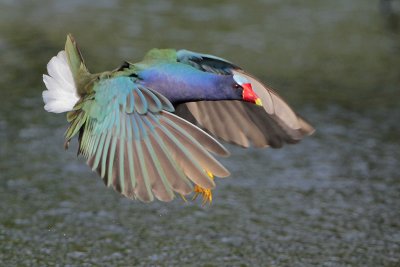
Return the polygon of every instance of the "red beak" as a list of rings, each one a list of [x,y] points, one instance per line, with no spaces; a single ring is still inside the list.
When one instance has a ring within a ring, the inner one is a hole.
[[[256,94],[253,90],[251,84],[249,83],[244,83],[243,85],[242,83],[243,91],[242,96],[244,101],[257,104],[257,105],[262,106],[261,100]]]

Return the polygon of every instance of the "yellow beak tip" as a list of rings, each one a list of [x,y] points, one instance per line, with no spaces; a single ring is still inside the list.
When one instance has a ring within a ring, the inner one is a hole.
[[[259,106],[263,106],[262,103],[261,99],[259,98],[257,98],[255,102],[256,105]]]

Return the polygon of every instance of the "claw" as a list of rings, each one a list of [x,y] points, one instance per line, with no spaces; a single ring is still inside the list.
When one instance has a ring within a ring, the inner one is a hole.
[[[202,206],[205,206],[207,203],[207,201],[210,205],[212,202],[212,193],[211,189],[206,189],[198,185],[195,185],[194,191],[195,193],[192,200],[196,200],[199,195],[202,195],[203,200],[202,201]],[[207,175],[213,180],[214,180],[214,176],[211,172],[207,171],[206,170]]]
[[[184,202],[187,202],[187,200],[185,196],[186,195],[180,194],[181,197]]]

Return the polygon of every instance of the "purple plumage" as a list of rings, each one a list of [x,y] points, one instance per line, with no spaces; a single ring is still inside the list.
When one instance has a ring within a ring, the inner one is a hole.
[[[138,72],[138,76],[144,86],[151,88],[165,96],[173,105],[177,105],[181,103],[207,100],[211,101],[226,100],[242,100],[241,90],[235,90],[235,82],[233,79],[232,75],[222,75],[200,71],[189,65],[177,62],[161,62],[153,65],[143,70]]]

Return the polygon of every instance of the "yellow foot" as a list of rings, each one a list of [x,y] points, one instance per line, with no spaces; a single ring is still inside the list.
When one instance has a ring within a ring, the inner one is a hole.
[[[181,194],[180,195],[184,202],[187,202],[187,200],[185,196],[186,195]]]
[[[202,199],[202,204],[203,206],[207,204],[207,201],[210,205],[212,202],[212,193],[211,189],[206,189],[196,184],[194,189],[195,195],[193,196],[193,200],[194,200],[200,195],[202,195],[203,201]],[[213,180],[214,180],[214,177],[212,173],[208,171],[206,171],[207,175]]]

